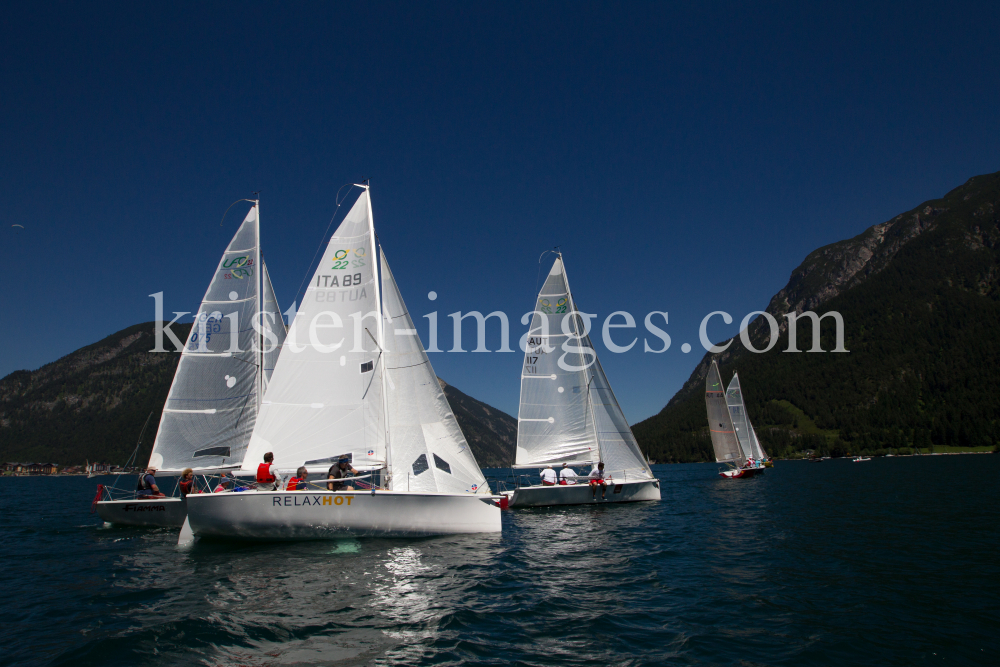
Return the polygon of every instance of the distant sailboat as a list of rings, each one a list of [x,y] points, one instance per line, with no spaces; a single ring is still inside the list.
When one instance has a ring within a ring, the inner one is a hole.
[[[288,332],[252,434],[241,472],[252,475],[265,452],[273,452],[277,468],[290,472],[304,466],[310,474],[324,473],[343,457],[366,479],[366,490],[328,490],[324,479],[307,484],[308,490],[204,494],[187,497],[190,535],[244,539],[323,539],[349,535],[410,536],[501,531],[500,510],[442,391],[384,256],[381,252],[381,280],[368,186],[362,185],[362,194],[330,240]],[[179,542],[186,541],[187,526]]]
[[[521,486],[509,494],[510,507],[582,504],[600,502],[628,502],[660,499],[660,488],[628,425],[579,316],[573,314],[563,330],[564,317],[577,312],[566,274],[563,258],[559,253],[538,296],[528,335],[522,371],[515,468],[543,468],[548,465],[560,467],[564,464],[595,467],[603,461],[605,465],[606,493],[594,493],[584,475],[579,478],[580,484]]]
[[[733,377],[727,389],[727,403],[741,447],[748,462],[752,461],[754,467],[767,467],[768,459],[751,424],[747,413],[739,379],[738,373],[734,373]]]
[[[195,319],[179,361],[159,423],[148,466],[173,477],[189,466],[198,474],[210,474],[241,467],[261,401],[285,335],[285,326],[260,249],[259,200],[254,203],[220,260]],[[159,497],[150,499],[104,500],[96,502],[97,513],[108,523],[144,526],[182,526],[187,512],[187,503],[179,497]]]
[[[727,478],[741,478],[755,475],[763,469],[747,467],[748,456],[742,447],[727,399],[727,393],[723,388],[722,380],[717,363],[713,360],[706,376],[706,405],[711,438],[717,462],[727,463],[732,466],[725,470],[720,471],[720,475]]]

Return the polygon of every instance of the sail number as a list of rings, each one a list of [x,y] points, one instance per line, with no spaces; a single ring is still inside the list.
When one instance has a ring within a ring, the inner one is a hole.
[[[544,313],[549,314],[555,313],[558,314],[566,313],[568,300],[566,297],[562,297],[556,302],[555,307],[548,299],[544,298],[539,300],[539,310]]]
[[[319,275],[316,276],[316,287],[348,287],[361,285],[362,279],[362,274],[360,273],[346,274],[341,276],[333,275],[335,276]]]

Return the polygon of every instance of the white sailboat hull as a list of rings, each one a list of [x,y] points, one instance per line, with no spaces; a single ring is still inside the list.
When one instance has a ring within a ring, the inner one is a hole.
[[[513,491],[510,495],[509,507],[535,507],[567,505],[619,503],[646,501],[658,501],[661,497],[658,479],[621,482],[608,481],[604,497],[599,486],[596,490],[596,496],[587,482],[574,485],[536,486],[521,487]]]
[[[194,536],[251,540],[310,540],[357,536],[422,536],[501,531],[501,516],[498,504],[489,497],[438,493],[423,494],[387,491],[368,492],[348,491],[259,491],[237,493],[205,494],[188,497],[188,520]]]
[[[146,500],[122,500],[100,501],[96,503],[96,510],[99,516],[106,522],[118,525],[124,525],[144,527],[181,527],[187,514],[187,503],[180,498],[169,497]]]

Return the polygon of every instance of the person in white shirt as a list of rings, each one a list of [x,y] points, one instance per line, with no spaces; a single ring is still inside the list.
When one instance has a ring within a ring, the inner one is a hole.
[[[549,486],[556,485],[558,480],[557,474],[550,464],[546,468],[541,471],[541,484],[544,486]]]
[[[577,484],[577,473],[571,468],[569,468],[567,463],[563,463],[560,473],[560,479],[559,483],[562,485],[573,485]]]
[[[596,491],[598,486],[600,486],[602,493],[602,500],[605,499],[606,489],[606,484],[604,476],[605,463],[599,462],[591,471],[589,475],[589,485],[592,490],[592,495],[596,500]]]

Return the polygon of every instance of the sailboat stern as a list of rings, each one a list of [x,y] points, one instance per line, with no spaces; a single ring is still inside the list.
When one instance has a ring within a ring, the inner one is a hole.
[[[183,525],[187,512],[186,501],[180,498],[172,497],[154,499],[98,501],[95,505],[97,514],[106,522],[112,524],[145,527],[179,527]]]

